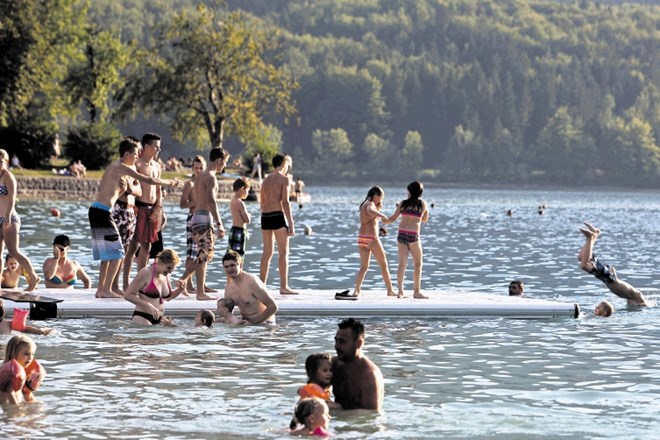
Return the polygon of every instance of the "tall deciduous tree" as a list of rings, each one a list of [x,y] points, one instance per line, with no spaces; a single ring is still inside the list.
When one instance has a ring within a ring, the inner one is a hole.
[[[273,112],[283,115],[285,120],[295,112],[290,93],[296,86],[295,80],[270,60],[277,48],[275,36],[267,31],[264,23],[244,13],[234,12],[221,16],[201,4],[195,11],[182,11],[160,28],[155,49],[147,59],[140,74],[131,80],[129,93],[124,96],[124,104],[138,104],[156,114],[169,116],[172,133],[179,141],[194,140],[198,146],[221,146],[225,134],[235,135],[244,142],[249,142],[263,125],[263,118]]]

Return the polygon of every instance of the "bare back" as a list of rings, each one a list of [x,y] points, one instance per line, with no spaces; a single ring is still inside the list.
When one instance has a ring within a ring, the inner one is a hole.
[[[343,409],[370,409],[381,410],[384,396],[384,383],[382,374],[379,368],[371,360],[366,357],[361,357],[349,363],[342,362],[335,356],[332,360],[333,375],[332,378],[333,392],[337,403],[341,404]]]
[[[273,172],[266,177],[262,183],[260,195],[261,208],[262,212],[273,212],[282,211],[286,212],[286,209],[289,205],[289,178],[279,172]]]

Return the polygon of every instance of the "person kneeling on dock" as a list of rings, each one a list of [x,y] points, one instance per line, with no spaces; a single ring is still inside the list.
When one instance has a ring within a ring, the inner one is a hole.
[[[580,250],[578,257],[580,264],[580,268],[586,272],[592,274],[597,278],[605,283],[609,290],[617,296],[626,300],[628,305],[637,306],[648,306],[648,304],[640,291],[628,283],[619,279],[614,267],[602,264],[593,254],[593,247],[601,231],[589,223],[585,223],[586,228],[578,228],[585,236],[585,243]]]
[[[136,305],[131,321],[138,324],[149,325],[161,324],[172,325],[171,319],[164,316],[164,302],[173,300],[181,293],[186,291],[186,282],[182,280],[178,281],[176,290],[171,289],[169,276],[180,262],[178,255],[172,249],[166,249],[157,256],[155,263],[140,270],[125,292],[125,299]]]
[[[275,324],[275,314],[278,308],[274,301],[267,291],[265,285],[259,277],[247,273],[243,271],[243,258],[236,252],[230,249],[223,257],[222,262],[227,278],[232,280],[227,283],[224,298],[233,301],[240,311],[243,319],[251,324]]]

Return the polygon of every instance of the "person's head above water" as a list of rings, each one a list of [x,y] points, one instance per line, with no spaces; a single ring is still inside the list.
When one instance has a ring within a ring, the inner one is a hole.
[[[612,304],[607,301],[603,301],[597,305],[593,313],[597,316],[606,317],[610,317],[614,312],[614,308]]]
[[[519,280],[515,280],[510,283],[508,288],[509,296],[517,296],[521,297],[524,296],[524,282],[523,282]]]

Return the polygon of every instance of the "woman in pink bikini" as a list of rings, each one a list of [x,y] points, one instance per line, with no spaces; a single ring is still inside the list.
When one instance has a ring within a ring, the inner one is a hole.
[[[383,191],[379,186],[374,186],[369,190],[365,200],[360,204],[359,213],[360,224],[358,238],[358,247],[360,255],[360,268],[356,277],[356,283],[354,292],[351,296],[348,291],[341,292],[336,294],[335,298],[341,300],[357,300],[361,291],[361,286],[368,270],[372,253],[380,267],[383,278],[386,285],[388,296],[396,296],[391,280],[389,269],[385,252],[379,237],[379,220],[383,220],[383,223],[389,223],[386,215],[380,212],[384,195]]]
[[[397,205],[397,209],[392,216],[388,218],[388,222],[393,222],[401,215],[402,218],[399,227],[397,239],[399,258],[397,274],[398,296],[400,298],[405,297],[403,286],[408,257],[409,253],[412,257],[414,268],[414,298],[423,299],[429,298],[421,293],[421,281],[423,258],[423,252],[420,237],[421,224],[427,222],[429,217],[429,212],[425,201],[421,200],[423,192],[423,186],[419,181],[414,181],[407,186],[408,195],[408,199],[402,201]]]
[[[135,308],[132,319],[134,323],[145,325],[154,325],[158,324],[171,325],[171,320],[164,316],[164,303],[175,298],[185,290],[185,281],[178,281],[176,290],[172,290],[169,276],[180,262],[178,255],[172,249],[165,249],[156,257],[156,261],[151,265],[141,269],[129,286],[125,294],[125,299],[134,304]]]

